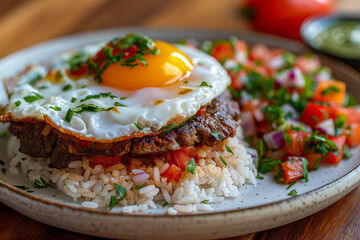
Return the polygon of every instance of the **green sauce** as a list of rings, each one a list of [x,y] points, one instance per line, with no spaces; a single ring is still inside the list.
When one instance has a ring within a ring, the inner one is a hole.
[[[340,57],[352,59],[360,59],[360,21],[352,20],[341,20],[333,24],[326,28],[313,38],[312,45],[323,51]]]

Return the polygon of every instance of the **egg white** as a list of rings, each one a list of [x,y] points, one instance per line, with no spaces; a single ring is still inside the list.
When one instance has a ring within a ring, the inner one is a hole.
[[[194,68],[187,81],[160,88],[147,88],[131,91],[127,91],[99,85],[90,77],[73,80],[64,74],[60,81],[53,82],[44,77],[33,85],[28,83],[37,73],[45,77],[48,69],[53,68],[61,69],[66,67],[65,59],[70,55],[66,54],[51,61],[50,65],[37,65],[30,71],[21,76],[6,109],[6,116],[18,121],[22,119],[31,118],[49,122],[61,131],[89,140],[104,141],[118,140],[135,135],[140,132],[144,135],[160,129],[166,126],[174,119],[180,119],[185,120],[193,116],[203,106],[209,103],[215,98],[225,91],[230,82],[228,74],[214,58],[198,50],[184,46],[176,46],[181,50],[192,60]],[[65,117],[69,108],[73,108],[83,104],[94,104],[102,108],[114,107],[116,101],[127,107],[116,107],[109,111],[74,113],[70,122],[65,121]],[[91,99],[81,102],[86,96],[110,92],[116,98],[104,97],[96,99]],[[94,54],[102,45],[93,45],[82,49],[90,54]],[[30,103],[23,100],[28,96],[34,96],[38,94],[44,98]],[[70,90],[64,91],[64,86],[71,86]],[[200,86],[205,82],[209,86]],[[151,75],[148,80],[151,81]],[[72,102],[75,97],[76,101]],[[179,94],[181,92],[187,94]]]

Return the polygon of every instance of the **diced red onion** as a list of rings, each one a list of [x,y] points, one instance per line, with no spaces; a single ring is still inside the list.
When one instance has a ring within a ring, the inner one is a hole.
[[[246,148],[247,153],[250,155],[254,162],[255,163],[256,163],[258,158],[258,154],[256,150],[252,148]]]
[[[290,118],[293,119],[299,119],[299,114],[296,109],[289,104],[286,103],[281,106],[281,107],[284,112],[284,116],[285,116],[290,113],[292,114]]]
[[[333,119],[328,119],[326,120],[325,120],[321,122],[316,125],[316,129],[317,129],[329,135],[334,136],[335,134],[335,125]]]
[[[301,72],[301,70],[295,67],[292,69],[283,71],[277,74],[277,75],[275,78],[275,82],[279,85],[287,88],[294,87],[304,87],[305,85],[305,80]]]
[[[272,60],[268,61],[268,66],[273,69],[279,69],[285,66],[285,61],[283,56],[281,55],[280,55],[276,57],[271,59]]]
[[[271,132],[264,135],[264,139],[267,144],[268,145],[270,149],[277,149],[283,147],[285,144],[284,134],[283,131],[273,131],[275,132]]]
[[[243,136],[246,137],[254,136],[256,132],[256,129],[255,122],[252,115],[250,111],[245,111],[241,113],[241,126],[243,130]]]
[[[133,182],[138,186],[144,185],[149,178],[151,176],[148,173],[144,172],[137,174],[132,177]]]

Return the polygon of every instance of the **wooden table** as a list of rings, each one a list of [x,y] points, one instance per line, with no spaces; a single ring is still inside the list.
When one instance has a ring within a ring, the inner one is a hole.
[[[138,0],[120,0],[114,1],[106,0],[3,0],[0,3],[0,57],[27,46],[49,39],[78,32],[104,28],[139,25],[140,26],[163,27],[199,28],[235,31],[252,28],[246,21],[239,19],[236,9],[239,4],[239,0],[153,0],[142,1]],[[360,239],[360,195],[359,187],[345,197],[331,206],[309,217],[287,225],[270,230],[233,238],[238,240],[265,239]],[[70,232],[46,225],[25,217],[0,203],[0,239],[4,240],[15,239],[99,239],[97,238]],[[360,6],[357,0],[338,0],[338,7],[340,11],[351,11],[360,12]]]

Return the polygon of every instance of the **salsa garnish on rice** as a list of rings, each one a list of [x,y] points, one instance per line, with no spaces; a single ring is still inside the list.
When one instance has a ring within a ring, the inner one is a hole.
[[[208,41],[198,46],[192,41],[184,41],[187,45],[198,47],[218,60],[227,69],[232,81],[228,89],[241,108],[241,117],[244,137],[251,146],[257,149],[258,161],[258,173],[263,174],[270,172],[275,172],[275,178],[279,183],[290,184],[302,179],[308,181],[307,171],[315,170],[325,162],[332,164],[338,164],[342,159],[351,157],[350,148],[360,145],[360,112],[356,106],[355,98],[346,91],[346,84],[333,77],[329,68],[321,65],[320,60],[317,56],[309,53],[298,56],[284,49],[272,49],[260,43],[250,47],[246,42],[233,37],[229,40]],[[258,174],[258,178],[263,178]]]

